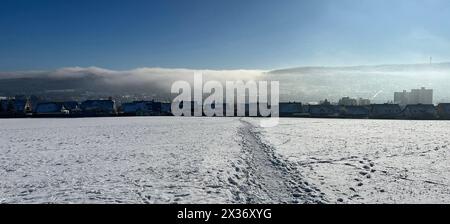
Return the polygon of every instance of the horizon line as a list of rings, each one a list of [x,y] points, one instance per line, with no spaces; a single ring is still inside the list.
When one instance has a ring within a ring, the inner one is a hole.
[[[269,69],[249,68],[200,68],[178,67],[151,66],[141,66],[133,68],[123,69],[111,69],[106,67],[90,65],[91,66],[67,66],[57,67],[46,69],[22,69],[12,70],[8,69],[4,70],[0,70],[0,73],[5,73],[12,72],[10,73],[27,72],[45,72],[71,68],[86,69],[99,69],[119,72],[124,71],[130,71],[142,69],[156,69],[179,70],[185,70],[224,71],[237,71],[241,70],[246,71],[259,71],[272,72],[288,70],[297,69],[303,69],[326,68],[349,68],[372,67],[395,66],[409,66],[413,65],[420,66],[428,66],[437,65],[450,64],[450,61],[440,61],[442,62],[422,63],[390,63],[372,64],[350,65],[304,65],[288,67],[273,68]]]

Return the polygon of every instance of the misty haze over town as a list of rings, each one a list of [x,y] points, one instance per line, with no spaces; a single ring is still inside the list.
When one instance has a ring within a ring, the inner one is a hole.
[[[393,101],[394,92],[424,87],[434,89],[434,103],[450,102],[450,90],[447,85],[450,81],[450,63],[428,64],[391,65],[339,67],[301,67],[267,71],[263,70],[205,70],[154,68],[141,68],[124,71],[111,70],[95,67],[73,67],[47,71],[0,72],[0,96],[35,95],[45,98],[64,100],[116,96],[116,97],[131,96],[143,100],[171,100],[170,87],[172,83],[178,80],[184,80],[192,82],[194,72],[201,72],[207,80],[217,80],[223,82],[227,80],[273,80],[280,81],[280,101],[294,101],[306,103],[319,102],[325,99],[336,102],[343,96],[369,99],[374,103],[384,103]]]

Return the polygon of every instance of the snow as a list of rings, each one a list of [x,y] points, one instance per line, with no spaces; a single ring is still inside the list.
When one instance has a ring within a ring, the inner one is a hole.
[[[371,120],[332,119],[281,119],[280,125],[273,128],[259,129],[264,140],[275,148],[277,153],[290,162],[296,164],[296,168],[302,173],[306,181],[315,186],[325,193],[326,203],[336,203],[341,201],[345,203],[450,203],[450,164],[448,160],[450,156],[450,122],[446,121]]]
[[[410,121],[282,118],[279,126],[272,128],[262,128],[258,126],[259,118],[129,117],[109,118],[45,119],[0,119],[0,203],[341,203],[450,203],[450,169],[448,146],[450,133],[450,121]]]
[[[180,119],[168,117],[143,117],[137,118],[46,119],[0,120],[0,135],[2,136],[0,144],[0,201],[4,203],[193,203],[232,202],[228,187],[221,182],[227,181],[226,175],[231,169],[229,160],[239,156],[240,148],[235,140],[238,123],[232,119],[214,120],[203,118]]]

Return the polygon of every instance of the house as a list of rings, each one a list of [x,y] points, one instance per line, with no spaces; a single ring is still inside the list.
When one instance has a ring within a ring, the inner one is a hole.
[[[411,119],[435,119],[437,118],[437,114],[436,109],[433,104],[416,104],[414,105],[407,105],[403,111],[402,114],[402,118]]]
[[[135,115],[144,116],[155,115],[154,109],[153,106],[154,102],[152,101],[136,101],[134,102],[135,106]]]
[[[63,105],[65,109],[66,109],[70,112],[70,116],[82,116],[82,111],[78,102],[74,101],[66,101],[61,103],[63,104]]]
[[[123,103],[122,105],[122,109],[123,115],[134,116],[138,115],[139,116],[144,116],[159,115],[161,110],[161,104],[160,102],[148,101],[135,101],[131,103]]]
[[[11,108],[8,100],[7,99],[4,99],[0,100],[0,117],[8,117],[12,116],[10,110],[10,108]]]
[[[8,110],[9,101],[6,99],[1,99],[0,102],[0,112],[7,112]]]
[[[399,118],[401,114],[401,110],[400,105],[396,104],[371,104],[370,109],[369,118],[380,119],[392,119]]]
[[[161,115],[165,116],[169,116],[172,115],[171,110],[171,103],[163,103],[165,102],[161,103]]]
[[[0,115],[6,117],[21,117],[26,115],[29,111],[31,107],[28,100],[24,99],[3,99],[5,100],[0,100]]]
[[[437,108],[437,112],[440,119],[450,119],[450,103],[440,103]]]
[[[78,102],[74,101],[65,101],[67,102],[62,102],[63,106],[68,110],[71,111],[75,110],[79,108],[79,106]]]
[[[302,104],[300,103],[292,102],[285,102],[287,103],[281,102],[283,103],[279,103],[279,113],[280,117],[291,117],[300,116],[303,112]]]
[[[152,115],[160,115],[161,111],[162,104],[163,103],[159,102],[152,101],[152,111],[153,111]]]
[[[64,105],[64,103],[56,102],[46,102],[42,103],[38,103],[35,109],[35,111],[34,115],[38,117],[52,117],[67,116],[71,113],[70,112]]]
[[[137,107],[138,106],[134,103],[132,102],[130,103],[122,103],[121,107],[121,111],[123,115],[129,116],[133,116],[136,115]]]
[[[35,112],[36,106],[37,108],[38,103],[42,102],[40,98],[34,95],[30,96],[29,99],[30,105],[31,109],[30,107],[31,111],[30,109],[31,112]]]
[[[14,114],[19,115],[24,115],[29,111],[30,107],[30,106],[27,100],[25,99],[12,99],[14,100],[10,100],[10,102],[13,106],[13,108]]]
[[[320,105],[309,105],[309,113],[310,117],[323,118],[327,118],[338,117],[339,113],[338,107],[333,105],[327,104],[322,104]]]
[[[340,112],[339,110],[340,117],[349,118],[368,118],[369,116],[369,108],[365,106],[344,106],[340,107]]]
[[[83,115],[88,116],[110,116],[117,115],[117,112],[115,102],[112,100],[88,100],[81,103],[80,107],[83,113]]]

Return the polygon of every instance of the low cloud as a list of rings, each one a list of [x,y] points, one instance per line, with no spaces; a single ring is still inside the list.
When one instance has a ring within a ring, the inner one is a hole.
[[[94,92],[102,95],[129,94],[144,94],[154,96],[158,96],[169,97],[171,86],[175,81],[183,80],[192,83],[193,79],[195,73],[202,73],[205,81],[214,80],[221,82],[240,80],[257,80],[264,76],[267,71],[257,70],[203,70],[181,69],[153,68],[139,68],[131,70],[118,71],[95,67],[69,67],[59,69],[52,71],[33,71],[11,72],[0,72],[0,93],[14,94],[37,94],[57,90],[71,89],[77,92]]]
[[[77,95],[88,93],[92,96],[118,96],[134,94],[160,99],[170,99],[171,84],[179,80],[193,82],[194,73],[202,73],[204,81],[215,80],[220,82],[240,80],[271,80],[280,82],[280,93],[281,101],[317,102],[326,98],[332,101],[336,101],[343,96],[368,98],[377,103],[382,103],[393,100],[393,92],[423,87],[433,88],[435,93],[435,103],[444,102],[450,102],[450,63],[442,63],[440,64],[386,65],[372,66],[336,67],[303,67],[273,71],[255,70],[203,70],[156,68],[138,68],[130,70],[120,71],[94,67],[75,67],[63,68],[51,71],[0,72],[0,95],[31,94],[46,94],[50,92],[63,93]]]

